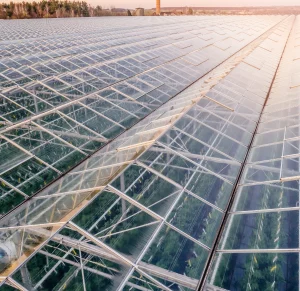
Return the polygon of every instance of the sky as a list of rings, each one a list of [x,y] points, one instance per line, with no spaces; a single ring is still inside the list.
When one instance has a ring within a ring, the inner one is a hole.
[[[161,6],[164,7],[173,6],[171,7],[178,6],[224,6],[277,6],[300,5],[300,0],[161,0]],[[100,5],[105,8],[108,8],[112,5],[116,7],[125,8],[134,8],[138,7],[151,8],[155,7],[155,0],[87,0],[88,3],[95,5]]]

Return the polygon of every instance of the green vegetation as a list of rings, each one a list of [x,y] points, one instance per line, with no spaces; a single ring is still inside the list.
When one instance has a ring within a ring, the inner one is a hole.
[[[48,245],[52,247],[47,247],[49,252],[59,257],[63,257],[68,261],[58,264],[56,268],[37,290],[44,290],[42,291],[51,290],[83,290],[82,271],[71,263],[78,264],[79,256],[78,251],[71,251],[60,245],[52,242]],[[26,264],[26,268],[30,271],[30,282],[27,287],[36,285],[42,277],[44,275],[48,272],[58,263],[58,259],[48,258],[38,253],[32,260]],[[110,280],[85,270],[84,270],[86,290],[110,290],[111,282]],[[119,265],[103,260],[99,260],[95,257],[89,257],[90,262],[86,264],[87,267],[92,268],[97,271],[104,272],[110,274],[116,274],[121,270]],[[21,271],[19,271],[13,276],[15,280],[24,283]],[[89,254],[82,253],[83,260],[87,258]],[[111,269],[108,273],[107,269],[102,267],[104,265]],[[63,251],[59,250],[59,246]],[[70,251],[68,255],[68,251]]]
[[[97,5],[95,8],[83,1],[73,1],[43,0],[38,2],[35,1],[31,2],[23,2],[25,1],[19,3],[11,2],[8,4],[4,3],[0,3],[0,19],[15,19],[38,18],[49,18],[72,17],[81,17],[119,15],[128,15],[127,12],[116,12],[109,10],[103,10],[101,6]]]
[[[294,291],[298,290],[298,280],[299,260],[298,255],[283,253],[265,253],[263,254],[223,254],[216,260],[217,264],[214,268],[217,268],[216,276],[212,279],[212,283],[229,290],[285,290]],[[299,211],[287,211],[270,213],[237,215],[230,217],[231,226],[223,233],[227,233],[224,249],[265,249],[288,248],[297,248],[299,243],[299,235],[297,230],[299,223]],[[239,209],[249,209],[276,208],[282,205],[294,205],[298,198],[294,195],[293,190],[288,190],[283,187],[270,187],[258,185],[258,186],[244,188],[243,196],[239,197]],[[290,182],[290,186],[297,187],[297,182],[293,186]]]
[[[219,154],[197,140],[175,130],[171,130],[161,138],[159,142],[178,149],[185,149],[189,160],[170,153],[165,153],[163,147],[156,146],[143,154],[139,161],[151,167],[195,194],[222,208],[226,206],[232,190],[232,185],[198,167],[200,165],[232,180],[236,177],[238,167],[224,167],[222,163],[196,158],[198,153],[213,157],[222,157],[221,151],[230,156],[243,156],[235,144],[226,139],[216,139],[216,133],[206,126],[197,124],[190,118],[183,118],[175,125],[215,147],[221,152]],[[165,216],[171,206],[172,210],[166,221],[195,239],[211,248],[223,214],[188,193],[183,193],[179,200],[173,205],[181,190],[152,172],[138,165],[131,165],[124,171],[124,182],[119,176],[111,185],[161,216]],[[72,221],[108,245],[134,261],[139,256],[158,225],[150,215],[125,201],[126,208],[117,194],[103,191],[91,204],[85,207]],[[297,290],[287,286],[296,286],[298,266],[296,258],[282,254],[246,254],[244,255],[224,255],[220,261],[214,283],[229,290]],[[297,213],[285,214],[275,212],[270,214],[241,215],[233,219],[225,245],[225,249],[256,248],[297,247],[298,234],[291,229],[297,229],[298,221]],[[167,225],[163,225],[141,261],[196,279],[201,277],[208,255],[208,251]],[[81,270],[68,262],[59,264],[43,284],[43,290],[80,290],[82,285]],[[118,285],[127,270],[118,264],[106,261],[100,258],[83,254],[87,262],[87,266],[102,272],[112,274],[114,283]],[[45,264],[46,256],[38,254],[29,262],[33,265],[35,259],[37,265],[28,267],[31,276],[37,283],[58,260],[49,257],[45,271],[37,271]],[[52,241],[43,249],[64,258],[78,263],[78,249],[65,256],[69,248]],[[99,275],[87,273],[92,279],[88,281],[87,290],[111,290],[112,280]],[[278,193],[274,191],[262,191],[262,205],[271,200],[275,208],[287,199],[281,193],[282,189],[278,188]],[[250,199],[242,198],[239,205],[243,209],[251,209],[254,203],[258,203],[258,199],[253,200],[254,194],[260,189],[255,189],[246,193]],[[130,281],[146,288],[150,287],[153,282],[143,281],[141,276],[135,272]],[[61,234],[82,240],[81,235],[66,228]],[[173,284],[172,289],[177,291],[186,289]],[[295,205],[295,196],[291,201],[283,204]],[[156,278],[167,286],[169,282]],[[23,282],[20,276],[17,281]],[[196,155],[189,157],[188,153]],[[77,118],[81,116],[79,111]],[[123,290],[131,290],[127,287]]]

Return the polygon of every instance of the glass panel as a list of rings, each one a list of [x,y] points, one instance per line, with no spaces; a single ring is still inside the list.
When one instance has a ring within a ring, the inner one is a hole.
[[[286,291],[296,289],[297,290],[299,283],[299,254],[279,253],[246,254],[217,254],[214,263],[212,271],[210,272],[208,282],[218,287],[228,290],[280,290]]]
[[[299,211],[284,211],[279,212],[244,214],[233,214],[229,216],[227,225],[223,233],[222,241],[220,244],[220,248],[225,249],[267,249],[290,248],[298,248],[299,242]]]
[[[29,111],[33,113],[37,113],[42,112],[42,111],[51,109],[51,105],[48,104],[44,102],[40,99],[24,90],[20,88],[16,88],[9,91],[4,92],[3,95],[4,95],[9,99],[25,108]]]
[[[66,164],[71,167],[83,158],[84,156],[83,154],[77,151],[70,145],[66,144],[39,128],[35,127],[31,127],[28,129],[23,129],[19,128],[15,130],[9,131],[4,135],[12,140],[21,147],[30,152],[35,156],[39,158],[48,164],[52,165],[59,170],[65,170]],[[72,159],[67,157],[72,156]]]
[[[244,158],[246,151],[246,147],[229,138],[229,137],[224,136],[222,132],[218,132],[207,126],[198,122],[198,121],[192,119],[184,116],[176,123],[176,127],[180,128],[185,132],[193,136],[195,136],[200,140],[207,144],[213,145],[217,149],[225,154],[230,156],[238,160],[242,160]]]
[[[291,181],[291,182],[268,184],[264,184],[249,186],[239,187],[235,201],[232,211],[246,211],[268,209],[295,207],[299,207],[299,181]]]
[[[233,186],[230,184],[211,174],[204,171],[198,171],[192,178],[187,186],[187,189],[204,199],[214,204],[220,208],[225,209],[230,197]]]
[[[73,120],[66,117],[58,113],[54,113],[47,115],[37,119],[37,123],[43,126],[46,130],[59,137],[65,141],[69,144],[84,150],[90,150],[100,147],[103,143],[103,138],[98,137],[97,134],[77,123]]]
[[[144,246],[144,242],[150,238],[156,227],[158,222],[152,217],[135,206],[124,200],[113,193],[104,191],[76,216],[73,220],[77,225],[87,230],[98,239],[102,241],[107,245],[118,251],[125,256],[132,259],[138,257]],[[95,215],[94,209],[97,209],[97,215]]]
[[[23,108],[12,102],[8,99],[2,97],[0,93],[0,111],[1,117],[2,117],[13,123],[21,120],[31,116],[33,113]]]
[[[2,173],[16,166],[26,160],[30,158],[30,156],[28,155],[23,151],[13,145],[4,139],[0,139],[0,150],[1,158],[0,173]]]
[[[110,138],[119,134],[122,129],[107,119],[97,114],[91,110],[82,106],[81,107],[79,104],[75,104],[61,110],[62,112],[77,122],[82,124],[86,127],[87,127],[93,131],[102,135],[108,138]]]
[[[134,165],[132,165],[125,170],[124,174],[116,179],[112,184],[116,188],[123,192],[130,197],[159,214],[160,215],[166,214],[168,210],[175,201],[176,197],[179,193],[179,188],[168,182],[142,167]]]
[[[12,169],[0,175],[0,178],[12,185],[17,188],[25,194],[30,195],[45,187],[45,186],[51,182],[58,176],[57,172],[47,167],[40,162],[34,158],[33,158],[20,164],[16,166]]]
[[[121,281],[127,268],[121,264],[113,262],[99,256],[89,254],[75,246],[75,248],[70,247],[71,241],[67,239],[60,244],[58,239],[65,236],[58,234],[43,247],[41,251],[33,256],[18,272],[13,275],[13,278],[22,285],[28,287],[27,283],[24,279],[25,270],[31,286],[35,286],[35,290],[57,290],[61,289],[66,290],[93,290],[100,288],[105,288],[105,290],[114,290],[113,285]],[[80,261],[83,265],[83,271],[80,266],[81,266]]]
[[[8,187],[4,181],[0,181],[0,216],[4,215],[14,208],[14,207],[18,205],[25,200],[25,196],[20,194],[9,187]]]
[[[187,193],[183,193],[180,199],[168,217],[168,221],[173,225],[209,247],[211,247],[221,223],[222,213],[192,196]]]
[[[164,226],[156,237],[142,260],[143,263],[151,264],[166,270],[182,275],[199,280],[202,274],[208,255],[208,251],[168,227]]]

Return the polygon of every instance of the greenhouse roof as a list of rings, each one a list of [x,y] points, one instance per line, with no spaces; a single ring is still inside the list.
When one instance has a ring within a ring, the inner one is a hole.
[[[0,24],[0,240],[0,290],[175,290],[299,290],[299,226],[300,132],[299,127],[300,53],[300,18],[292,16],[205,16],[199,17],[129,17],[28,20],[5,21]]]

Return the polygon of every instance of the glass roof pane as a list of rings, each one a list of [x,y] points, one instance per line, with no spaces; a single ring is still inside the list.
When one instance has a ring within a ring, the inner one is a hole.
[[[289,181],[291,182],[268,184],[264,184],[249,186],[240,187],[236,195],[238,195],[232,210],[235,211],[249,211],[254,210],[273,209],[282,208],[297,207],[299,204],[299,181]]]
[[[89,129],[93,132],[97,134],[97,133],[107,138],[111,138],[119,133],[124,130],[122,128],[114,123],[98,114],[97,115],[97,111],[91,110],[87,107],[82,106],[79,104],[75,104],[61,110],[62,113],[66,115],[77,123],[84,125],[85,127]]]
[[[299,281],[299,169],[298,159],[299,154],[297,126],[290,126],[297,123],[298,109],[298,103],[290,102],[291,94],[291,77],[298,67],[293,61],[294,55],[296,34],[299,20],[294,27],[288,22],[280,27],[279,40],[275,41],[269,36],[254,52],[244,59],[243,69],[252,74],[252,78],[245,76],[237,76],[237,71],[233,70],[235,77],[231,78],[231,82],[235,81],[255,94],[248,97],[262,105],[264,96],[269,91],[269,95],[264,106],[261,117],[258,121],[257,132],[254,136],[254,140],[243,168],[243,173],[238,182],[236,190],[232,196],[233,203],[229,208],[224,230],[216,252],[208,275],[207,286],[218,289],[218,287],[228,290],[258,290],[262,289],[287,290],[294,287],[298,291]],[[284,61],[277,63],[275,55],[282,56]],[[258,74],[262,73],[262,79],[255,78],[255,69]],[[270,57],[263,58],[264,53]],[[282,51],[283,47],[287,49]]]
[[[21,147],[28,151],[33,155],[39,158],[48,164],[54,167],[59,170],[64,170],[59,167],[57,163],[62,164],[68,164],[71,168],[73,159],[74,165],[84,157],[84,155],[67,144],[61,141],[43,130],[38,128],[30,127],[29,129],[21,128],[16,129],[5,133],[5,136]],[[66,163],[67,156],[72,156],[72,159],[69,159]],[[77,154],[79,157],[75,158]]]
[[[30,156],[23,151],[17,147],[13,145],[6,140],[5,139],[1,139],[1,144],[0,150],[2,162],[1,161],[0,172],[2,173],[10,169],[26,160],[30,158]]]
[[[223,240],[220,244],[222,249],[280,249],[297,248],[299,243],[299,211],[285,211],[283,212],[279,212],[244,214],[238,214],[230,215],[228,226],[230,226],[230,232],[227,227],[224,231]]]
[[[32,128],[41,132],[46,131],[53,136],[57,136],[67,143],[64,145],[74,146],[84,150],[90,150],[95,149],[99,147],[104,143],[104,139],[98,136],[92,131],[71,119],[65,116],[58,113],[53,113],[42,117],[36,120],[36,124],[42,125],[42,128],[35,126]]]
[[[1,27],[0,84],[0,149],[4,162],[0,167],[0,250],[9,249],[12,253],[1,267],[1,274],[8,283],[22,290],[97,290],[196,290],[200,279],[211,272],[231,275],[228,265],[212,269],[212,260],[221,252],[260,251],[264,246],[256,242],[258,235],[268,248],[264,252],[297,251],[299,208],[297,196],[299,191],[297,112],[297,65],[282,52],[294,50],[294,42],[285,44],[289,36],[296,39],[292,17],[280,16],[228,16],[121,18],[58,19],[4,22]],[[216,253],[212,253],[215,239],[223,230],[224,240],[217,247]],[[253,275],[241,289],[248,290],[250,285],[258,286]],[[211,280],[210,284],[233,289],[228,278],[225,284]],[[277,70],[279,64],[294,67],[290,75],[284,67]],[[224,247],[230,240],[236,248],[228,250]],[[253,148],[257,124],[259,135]],[[270,263],[271,274],[278,270]],[[235,269],[235,261],[230,262],[231,269]],[[263,218],[268,222],[263,225],[259,223]],[[280,282],[279,289],[286,290]]]
[[[142,262],[154,265],[178,274],[197,279],[201,276],[209,252],[195,243],[187,239],[175,231],[165,226],[161,230],[156,238],[151,245],[148,251],[143,258]]]
[[[170,214],[168,218],[168,222],[183,231],[204,244],[211,247],[216,235],[218,229],[220,225],[222,217],[222,213],[187,193],[184,193]]]
[[[187,116],[182,118],[176,123],[176,127],[182,130],[188,134],[193,136],[197,136],[202,142],[215,146],[217,150],[238,160],[242,160],[244,158],[246,151],[246,147],[239,143],[239,142],[232,139],[230,137],[224,136],[223,131],[219,132],[210,127],[205,125],[197,120],[193,118]]]
[[[49,109],[53,106],[44,102],[39,98],[34,95],[30,94],[29,92],[22,89],[21,89],[16,88],[9,91],[2,92],[2,94],[6,96],[11,101],[15,102],[25,108],[29,111],[34,113],[38,113],[45,110]]]
[[[297,287],[299,283],[299,254],[283,253],[264,253],[260,254],[244,253],[242,254],[217,254],[213,266],[216,271],[210,274],[208,281],[210,283],[214,286],[222,288],[225,290],[239,289],[243,290],[254,290],[258,288],[279,290],[280,289],[286,290]],[[293,268],[287,267],[289,266],[293,266]]]
[[[26,197],[18,192],[13,190],[2,180],[1,182],[0,180],[0,203],[1,211],[0,216],[4,215],[14,208],[26,199]]]
[[[137,207],[122,199],[117,195],[110,192],[102,192],[97,198],[78,215],[73,220],[77,225],[87,230],[95,237],[119,252],[127,258],[134,260],[139,255],[143,248],[146,241],[150,238],[158,223],[158,221]],[[94,212],[92,211],[96,206],[98,210],[98,214],[96,217]],[[129,241],[132,243],[127,243]]]
[[[27,195],[33,194],[44,187],[55,179],[58,175],[57,171],[47,167],[35,158],[34,157],[17,165],[13,168],[7,171],[0,175],[0,178],[3,179],[4,183],[6,182],[12,185]]]
[[[119,177],[118,179],[113,182],[112,186],[113,186],[122,192],[140,203],[145,206],[156,212],[160,215],[164,215],[167,211],[171,204],[175,201],[176,197],[179,193],[179,188],[144,168],[136,165],[131,165],[124,173],[124,178]],[[163,191],[160,190],[162,187]],[[121,180],[124,179],[124,182]]]

